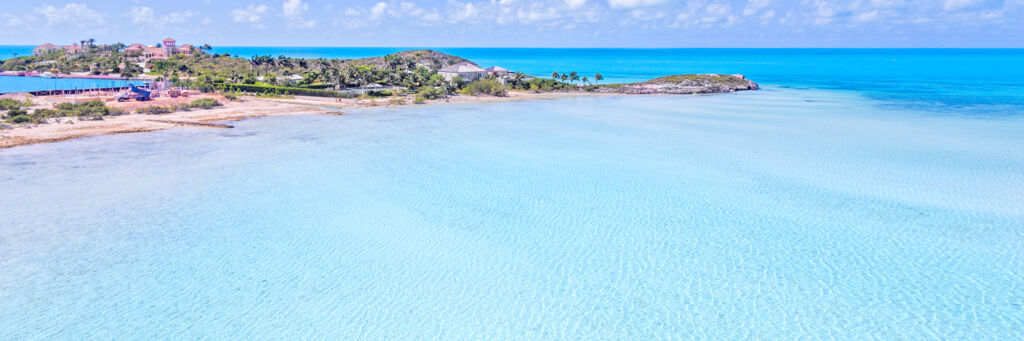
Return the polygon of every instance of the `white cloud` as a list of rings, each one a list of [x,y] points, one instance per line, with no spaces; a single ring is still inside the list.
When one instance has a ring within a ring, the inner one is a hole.
[[[585,4],[587,0],[564,0],[565,4],[569,7],[572,8],[577,8]]]
[[[366,9],[360,8],[347,8],[340,13],[347,18],[343,22],[339,19],[335,20],[335,24],[342,23],[347,27],[353,28],[367,26],[372,23],[377,24],[384,20],[413,19],[410,23],[422,26],[431,25],[441,20],[441,16],[437,9],[424,9],[411,2],[385,2],[381,1]]]
[[[104,19],[102,15],[91,9],[85,4],[70,3],[60,8],[50,5],[45,5],[35,10],[46,18],[48,25],[54,25],[68,23],[74,24],[79,27],[87,27],[100,25],[104,23]]]
[[[728,3],[714,2],[709,3],[701,0],[691,0],[686,3],[686,9],[676,16],[676,22],[671,26],[680,27],[684,27],[699,26],[703,27],[720,26],[728,26],[738,22],[740,18],[732,13],[732,8]],[[775,15],[773,11],[771,15]]]
[[[559,11],[551,7],[544,7],[538,4],[534,4],[527,9],[519,9],[517,12],[516,17],[521,23],[550,22],[562,18],[562,16]]]
[[[646,7],[663,4],[667,0],[608,0],[607,2],[611,8],[616,9],[629,8]]]
[[[379,2],[373,6],[370,10],[370,18],[375,20],[379,19],[385,15],[389,6],[386,2]]]
[[[263,14],[268,10],[268,6],[264,5],[250,5],[243,9],[235,9],[231,11],[232,17],[234,22],[251,24],[253,27],[262,28],[264,27],[262,23]]]
[[[472,21],[476,20],[479,13],[477,6],[471,3],[460,4],[456,2],[451,2],[454,8],[452,12],[449,17],[449,21],[453,23]]]
[[[12,15],[6,14],[2,14],[0,17],[0,26],[7,27],[18,27],[23,26],[27,24],[28,19],[31,19],[31,17],[20,17]]]
[[[196,15],[193,11],[178,12],[174,12],[166,15],[160,18],[157,18],[153,9],[149,7],[143,6],[141,7],[132,7],[129,12],[125,15],[131,18],[133,24],[146,24],[155,25],[178,24],[184,23],[190,18]]]
[[[180,24],[184,23],[191,17],[195,16],[195,13],[188,11],[183,12],[174,12],[169,14],[163,18],[163,23]]]
[[[638,21],[650,21],[659,20],[664,18],[668,15],[662,11],[652,11],[641,9],[630,10],[629,14],[630,18],[634,19]]]
[[[982,2],[978,0],[945,0],[943,4],[943,8],[948,11],[955,11],[975,7],[981,4]]]
[[[743,11],[743,15],[750,16],[755,15],[759,13],[763,10],[768,7],[772,4],[772,0],[748,0],[746,5]]]
[[[314,20],[307,20],[304,18],[304,14],[309,8],[308,4],[304,3],[300,0],[285,0],[282,5],[283,14],[287,22],[287,27],[295,29],[306,29],[313,28],[316,23]]]
[[[144,6],[142,7],[132,7],[128,14],[134,24],[154,23],[156,21],[154,11],[149,7]]]

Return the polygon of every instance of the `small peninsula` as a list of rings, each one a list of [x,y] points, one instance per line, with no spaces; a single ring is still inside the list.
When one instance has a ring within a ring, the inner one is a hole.
[[[495,66],[485,68],[467,59],[431,50],[410,50],[379,57],[352,59],[311,59],[263,56],[242,57],[213,53],[209,45],[179,45],[169,38],[154,46],[115,44],[97,45],[89,39],[63,47],[50,44],[39,45],[32,55],[9,59],[0,63],[0,81],[7,77],[96,78],[132,80],[138,87],[94,89],[51,89],[46,91],[0,94],[0,148],[99,135],[151,131],[186,125],[190,126],[227,128],[231,126],[213,123],[272,115],[320,113],[341,114],[345,109],[375,106],[551,99],[567,96],[595,95],[710,94],[759,89],[757,84],[741,75],[700,74],[672,75],[641,82],[602,84],[603,76],[553,72],[550,77],[537,77]]]

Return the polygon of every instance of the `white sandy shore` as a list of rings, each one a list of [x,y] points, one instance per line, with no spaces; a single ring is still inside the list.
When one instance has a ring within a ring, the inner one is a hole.
[[[219,96],[203,95],[202,97],[216,97],[224,106],[206,110],[197,110],[158,115],[133,114],[118,116],[108,116],[98,121],[90,121],[71,118],[62,118],[59,123],[53,123],[33,125],[11,125],[11,129],[0,130],[0,148],[31,144],[53,142],[99,135],[145,132],[178,127],[184,122],[206,123],[217,122],[228,122],[251,118],[275,115],[306,114],[342,114],[346,108],[404,105],[391,103],[388,99],[365,100],[296,96],[292,98],[271,98],[243,97],[238,101],[229,101]],[[499,102],[525,100],[539,100],[588,95],[592,96],[600,94],[576,93],[545,93],[511,92],[505,97],[483,96],[453,96],[448,99],[427,101],[427,104]],[[167,99],[150,102],[128,102],[124,103],[108,102],[111,107],[122,107],[130,111],[139,106],[157,105],[166,106],[193,100],[199,97],[192,97],[188,99]],[[32,98],[36,108],[49,108],[60,102],[66,102],[68,98],[58,98],[48,96]],[[406,97],[406,105],[412,105],[412,97]]]

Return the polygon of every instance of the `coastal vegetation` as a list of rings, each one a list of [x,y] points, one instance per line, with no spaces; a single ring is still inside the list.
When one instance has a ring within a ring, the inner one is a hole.
[[[224,84],[214,85],[213,88],[219,90],[229,92],[236,92],[260,94],[287,95],[316,96],[321,97],[341,97],[340,93],[335,91],[319,89],[298,87],[281,86],[258,83],[252,84]]]
[[[464,82],[460,76],[447,80],[438,73],[444,67],[469,61],[463,58],[429,50],[405,51],[380,57],[355,59],[295,58],[284,56],[257,55],[246,58],[224,54],[204,53],[210,49],[204,47],[191,54],[174,54],[162,59],[146,59],[137,51],[125,50],[125,44],[95,45],[84,39],[81,52],[71,53],[65,50],[58,50],[37,55],[12,58],[0,65],[0,70],[50,72],[65,74],[74,72],[135,78],[141,75],[152,79],[169,81],[175,85],[204,92],[213,92],[276,96],[352,97],[353,92],[345,89],[362,89],[356,92],[372,97],[413,94],[426,100],[457,94],[484,94],[502,96],[510,90],[541,91],[571,90],[581,79],[579,73],[560,74],[553,80],[542,80],[517,72],[497,78],[493,75],[473,82]],[[371,87],[384,87],[378,90]]]
[[[211,98],[203,98],[192,101],[191,103],[183,103],[172,106],[148,106],[136,109],[136,113],[141,114],[164,114],[182,111],[189,111],[193,109],[211,109],[215,107],[222,106],[222,104],[216,100]]]
[[[508,88],[500,83],[496,80],[489,78],[468,83],[459,92],[464,95],[471,95],[484,94],[501,97],[506,95]]]
[[[74,103],[70,102],[57,104],[53,109],[36,109],[29,113],[25,108],[31,105],[30,101],[20,101],[8,99],[3,99],[0,103],[7,103],[4,105],[9,105],[13,102],[21,102],[22,107],[9,110],[4,114],[4,121],[10,123],[40,123],[45,120],[50,118],[69,117],[77,117],[83,119],[101,119],[105,116],[111,116],[122,115],[126,113],[123,109],[107,107],[102,101],[96,100]]]

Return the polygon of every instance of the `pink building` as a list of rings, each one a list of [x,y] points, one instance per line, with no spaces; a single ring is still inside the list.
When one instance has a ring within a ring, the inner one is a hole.
[[[154,59],[165,59],[169,56],[166,52],[166,47],[164,48],[150,47],[146,47],[143,51],[143,56],[145,60]]]
[[[177,42],[173,39],[171,38],[167,38],[162,41],[163,48],[165,51],[165,56],[170,56],[175,54],[177,50],[176,43]]]

